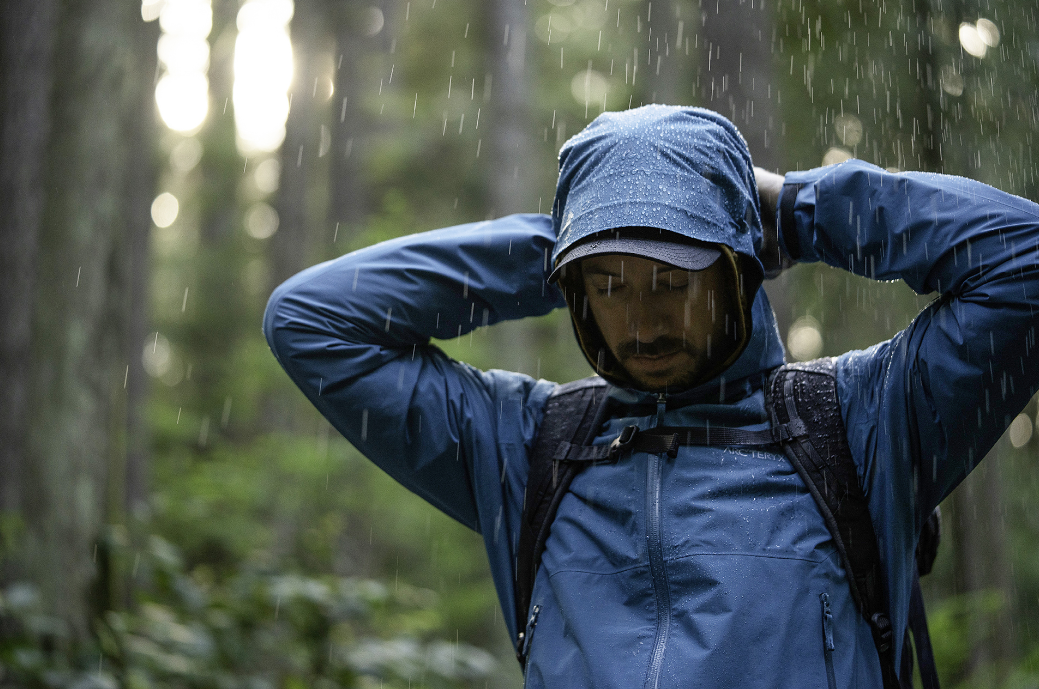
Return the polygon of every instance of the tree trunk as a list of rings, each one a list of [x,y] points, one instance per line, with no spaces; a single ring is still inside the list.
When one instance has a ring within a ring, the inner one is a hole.
[[[188,309],[190,316],[172,325],[184,350],[189,372],[180,389],[202,419],[199,428],[197,447],[205,451],[229,424],[234,401],[231,397],[238,368],[236,356],[240,349],[242,335],[259,322],[263,284],[256,285],[255,294],[248,289],[246,268],[253,247],[243,228],[240,190],[245,177],[252,174],[258,162],[255,158],[243,158],[235,146],[235,126],[232,108],[223,104],[231,102],[233,86],[233,45],[218,38],[234,26],[239,8],[237,0],[214,0],[211,39],[211,64],[209,70],[210,100],[214,105],[197,137],[202,145],[202,156],[195,174],[198,180],[194,200],[197,206],[201,242],[188,266],[190,298]],[[221,309],[208,308],[220,303]],[[192,314],[192,305],[199,305]]]
[[[88,635],[91,609],[89,594],[98,562],[98,536],[105,519],[110,468],[121,440],[127,359],[124,337],[129,265],[128,238],[132,219],[128,212],[127,189],[135,189],[133,161],[148,155],[132,133],[138,119],[152,117],[151,85],[154,72],[141,63],[139,35],[146,30],[136,6],[109,0],[61,4],[53,47],[54,83],[51,105],[52,126],[46,159],[45,206],[40,227],[37,281],[32,299],[32,355],[29,364],[28,429],[21,513],[26,525],[26,542],[19,561],[28,578],[39,588],[46,611],[64,622],[73,642]]]
[[[644,76],[645,102],[675,105],[693,105],[696,101],[695,76],[693,64],[698,58],[697,51],[693,47],[698,43],[690,36],[700,28],[700,11],[679,0],[658,0],[644,3],[643,13],[638,23],[642,24],[645,40],[638,49],[639,61],[638,72]]]
[[[39,235],[46,198],[44,179],[47,142],[50,131],[49,101],[53,79],[51,53],[57,9],[55,0],[12,0],[0,15],[0,181],[0,263],[0,378],[0,389],[4,390],[5,410],[0,416],[0,474],[5,478],[0,484],[0,513],[16,516],[21,508],[28,422],[29,362],[31,354],[32,311],[30,307],[36,283]],[[5,572],[3,578],[8,581],[15,572]]]
[[[486,38],[488,42],[487,56],[490,79],[488,114],[489,147],[488,152],[488,189],[489,215],[496,217],[532,209],[534,200],[530,197],[537,177],[531,154],[534,149],[528,104],[528,92],[526,79],[527,11],[526,4],[521,0],[492,0],[486,3],[487,21]]]
[[[998,675],[1003,664],[1016,656],[1017,649],[1014,588],[1007,550],[1006,526],[1002,511],[1004,507],[1003,472],[998,456],[1010,450],[1004,437],[989,455],[956,490],[950,498],[954,519],[951,526],[957,556],[955,586],[960,594],[998,594],[999,608],[991,608],[979,598],[969,613],[969,655],[964,678],[983,677],[986,684],[997,685],[992,673]]]
[[[775,171],[781,162],[778,133],[780,124],[775,105],[776,94],[772,88],[773,78],[772,20],[770,3],[747,0],[732,0],[718,3],[706,3],[701,15],[699,91],[705,105],[733,121],[747,141],[755,164]]]
[[[527,6],[522,0],[491,0],[485,4],[486,76],[484,95],[486,114],[487,148],[483,164],[486,168],[486,216],[490,218],[537,209],[532,195],[538,178],[532,154],[536,147],[532,138],[526,72],[527,28]],[[537,326],[529,322],[515,321],[498,324],[492,332],[501,367],[533,375],[537,375]]]
[[[127,220],[128,281],[125,308],[127,363],[125,382],[125,433],[124,509],[133,520],[148,517],[150,489],[150,436],[146,410],[150,388],[148,376],[143,367],[141,354],[151,327],[150,291],[151,269],[151,235],[152,223],[150,209],[158,179],[157,162],[151,154],[156,136],[156,122],[153,92],[147,76],[155,73],[157,58],[154,48],[159,38],[158,22],[153,22],[139,27],[130,38],[140,61],[140,69],[138,73],[137,102],[125,115],[126,135],[130,150],[137,152],[127,163],[127,194],[123,199],[125,216]]]
[[[330,165],[330,197],[329,218],[332,223],[339,226],[338,235],[333,231],[333,237],[337,240],[359,227],[367,215],[366,189],[362,176],[362,162],[369,126],[361,108],[363,67],[367,54],[362,13],[355,7],[343,5],[332,7],[329,11],[335,21],[335,93],[332,100],[332,147]]]
[[[271,269],[270,290],[308,265],[313,259],[314,240],[325,228],[324,214],[315,212],[308,189],[319,181],[328,178],[320,174],[319,158],[328,154],[331,146],[331,132],[324,121],[328,74],[321,68],[321,61],[331,53],[331,38],[324,9],[326,5],[320,0],[296,0],[291,27],[291,35],[295,73],[291,93],[291,105],[286,125],[286,137],[281,149],[281,171],[276,207],[279,217],[279,228],[269,241]],[[329,227],[328,242],[333,239],[332,231]]]

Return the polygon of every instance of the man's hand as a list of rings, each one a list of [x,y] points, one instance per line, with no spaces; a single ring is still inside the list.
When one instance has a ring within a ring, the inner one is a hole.
[[[784,270],[795,263],[782,251],[778,233],[777,208],[785,177],[758,167],[754,168],[760,201],[763,232],[762,248],[759,257],[764,267],[766,279],[771,279],[776,277]]]

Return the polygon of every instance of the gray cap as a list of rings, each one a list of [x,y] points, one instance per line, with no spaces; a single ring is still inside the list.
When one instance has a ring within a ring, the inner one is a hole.
[[[548,281],[553,282],[561,277],[567,264],[573,261],[604,254],[624,254],[654,260],[688,270],[702,270],[712,265],[721,254],[720,249],[703,242],[679,241],[668,241],[663,239],[636,237],[623,237],[617,232],[611,232],[600,236],[590,238],[577,244],[561,257],[550,276]]]

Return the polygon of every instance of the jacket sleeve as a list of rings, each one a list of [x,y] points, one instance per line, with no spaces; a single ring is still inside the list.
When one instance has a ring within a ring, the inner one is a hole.
[[[864,451],[864,472],[869,478],[879,460],[897,464],[915,480],[919,514],[925,515],[958,484],[991,447],[1036,390],[1039,372],[1031,352],[1035,345],[1035,315],[1039,306],[1039,205],[964,178],[925,173],[892,173],[856,160],[840,165],[787,175],[781,207],[782,236],[787,249],[798,261],[821,261],[876,280],[902,279],[919,294],[935,292],[940,295],[910,326],[890,340],[867,351],[848,355],[843,363],[849,393],[850,433]],[[891,457],[877,457],[879,432],[905,430]]]
[[[554,242],[550,220],[542,215],[522,215],[417,234],[375,245],[307,269],[278,287],[270,298],[264,318],[264,332],[275,357],[307,397],[352,444],[394,478],[449,515],[478,531],[491,522],[479,512],[490,506],[495,514],[501,509],[500,497],[477,500],[482,477],[499,476],[499,419],[521,409],[508,432],[519,439],[532,437],[549,385],[518,374],[484,372],[451,359],[429,342],[431,337],[451,338],[502,320],[542,315],[564,304],[560,293],[545,282],[547,259]],[[484,462],[492,466],[477,469],[473,462]]]
[[[904,331],[868,350],[848,353],[838,358],[838,384],[849,443],[859,468],[885,563],[892,619],[897,626],[905,623],[915,544],[923,519],[972,470],[1034,393],[1039,381],[1035,325],[1039,304],[1039,205],[964,178],[924,173],[891,173],[857,160],[787,176],[779,208],[782,242],[792,257],[803,262],[819,261],[876,280],[901,279],[918,293],[939,295]],[[896,625],[896,647],[902,637]]]

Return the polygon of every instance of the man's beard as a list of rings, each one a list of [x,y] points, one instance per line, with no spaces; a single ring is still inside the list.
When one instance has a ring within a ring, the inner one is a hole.
[[[686,339],[663,335],[650,342],[640,342],[637,338],[629,340],[618,345],[614,355],[631,378],[643,389],[654,392],[678,392],[692,387],[701,382],[700,378],[709,365],[710,353],[701,351],[693,347]],[[646,376],[626,365],[627,360],[635,356],[659,356],[684,352],[689,358],[692,364],[686,368],[656,376]]]
[[[622,364],[627,359],[637,355],[656,356],[683,351],[695,359],[699,357],[699,352],[689,346],[688,342],[684,339],[671,336],[663,335],[650,342],[641,342],[634,338],[618,345],[615,355]]]

